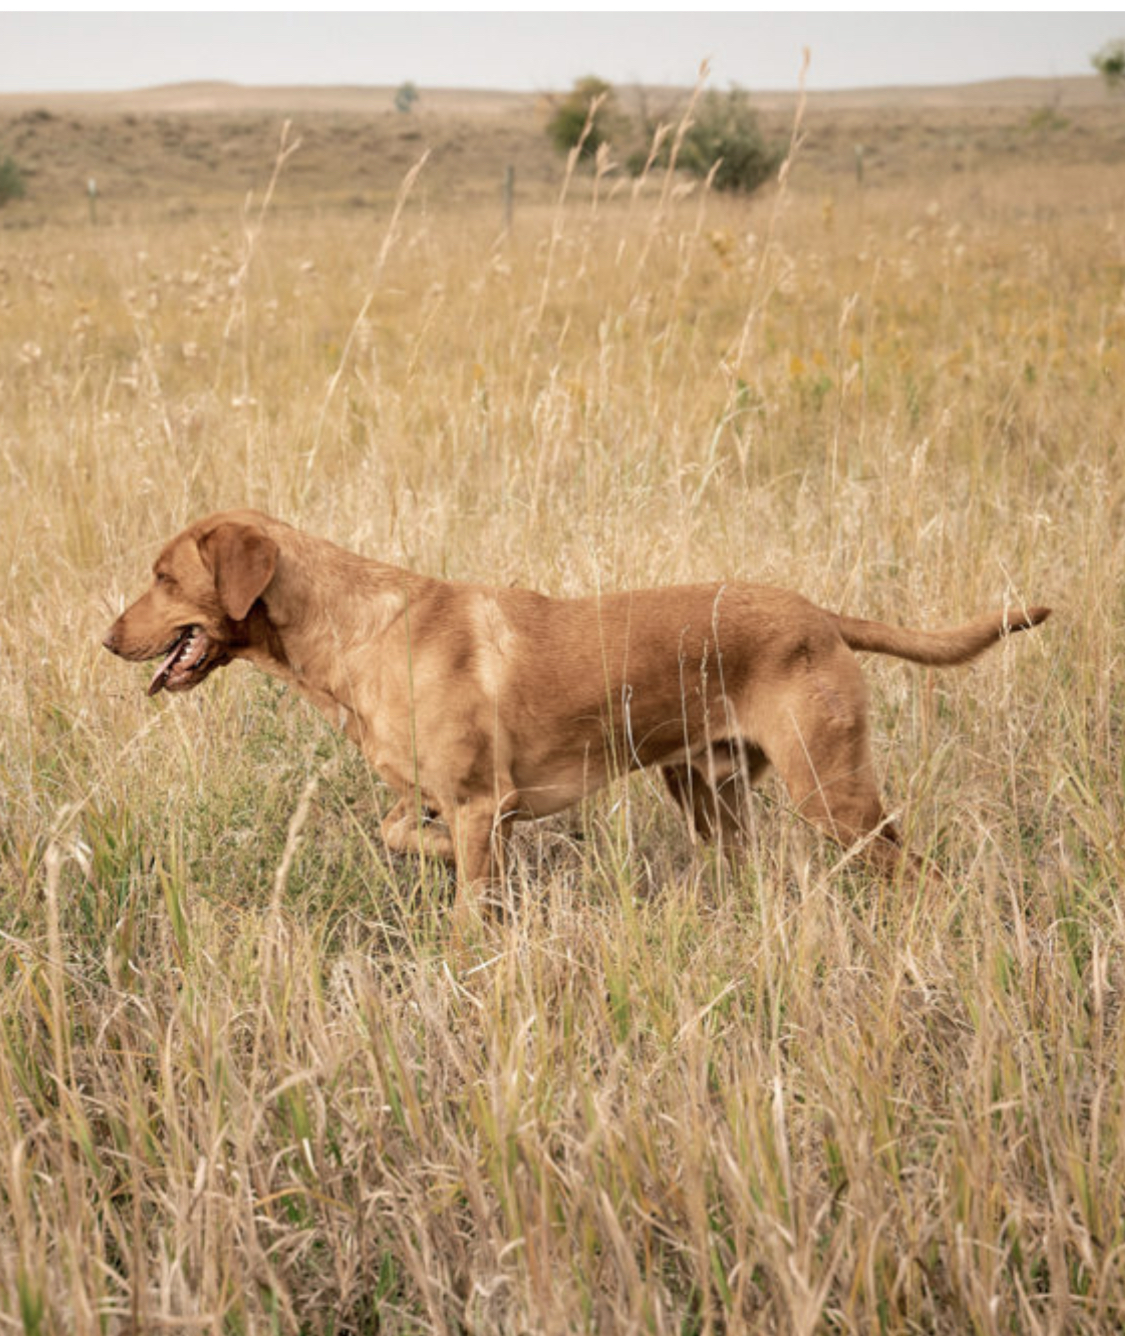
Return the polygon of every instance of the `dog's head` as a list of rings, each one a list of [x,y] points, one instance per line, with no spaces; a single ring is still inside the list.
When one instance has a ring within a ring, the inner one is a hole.
[[[164,689],[174,692],[191,690],[252,640],[247,619],[275,575],[279,547],[261,526],[234,513],[202,520],[169,541],[153,565],[153,580],[149,589],[116,619],[102,642],[108,650],[130,661],[161,660],[147,688],[150,696]]]

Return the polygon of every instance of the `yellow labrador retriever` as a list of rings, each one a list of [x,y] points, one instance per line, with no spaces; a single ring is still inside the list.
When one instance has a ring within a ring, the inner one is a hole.
[[[738,838],[743,790],[771,764],[780,772],[797,810],[846,847],[860,841],[865,858],[889,872],[907,858],[881,804],[869,748],[865,685],[852,650],[883,653],[929,665],[963,664],[1009,633],[1035,627],[1050,614],[1045,606],[991,613],[950,631],[923,632],[837,615],[783,589],[740,582],[700,584],[559,600],[526,590],[438,580],[356,555],[256,511],[238,509],[199,520],[169,542],[155,561],[152,586],[112,624],[104,647],[130,661],[159,660],[148,692],[191,690],[220,666],[240,657],[297,688],[354,741],[399,798],[381,827],[394,851],[424,851],[455,863],[461,909],[470,907],[465,895],[503,875],[505,841],[513,821],[556,813],[627,770],[656,765],[699,835]]]

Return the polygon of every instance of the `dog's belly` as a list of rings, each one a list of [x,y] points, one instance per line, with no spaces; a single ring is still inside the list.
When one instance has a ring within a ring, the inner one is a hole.
[[[606,784],[611,776],[609,758],[592,752],[584,756],[573,756],[543,764],[525,761],[511,766],[511,776],[519,798],[519,810],[524,817],[535,818],[549,816],[578,802]]]
[[[582,758],[569,758],[544,764],[515,764],[510,771],[518,794],[520,814],[527,818],[541,818],[561,811],[595,792],[613,779],[633,770],[655,766],[693,766],[712,783],[721,783],[746,764],[736,744],[725,738],[716,738],[695,747],[674,746],[659,750],[653,749],[642,758],[634,748],[631,755],[623,756],[590,753]],[[749,744],[741,744],[744,752]]]

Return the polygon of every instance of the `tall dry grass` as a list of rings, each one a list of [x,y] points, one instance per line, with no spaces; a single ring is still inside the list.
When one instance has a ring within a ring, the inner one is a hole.
[[[1095,170],[1010,169],[855,195],[792,191],[750,203],[576,181],[555,210],[523,210],[506,240],[492,211],[446,217],[406,190],[395,218],[257,216],[242,222],[0,235],[0,450],[3,456],[0,611],[0,1318],[24,1332],[1110,1331],[1125,1323],[1125,1068],[1122,1063],[1122,407],[1125,251],[1120,183]],[[142,674],[105,656],[99,635],[168,535],[195,514],[237,502],[258,505],[355,549],[442,575],[532,584],[558,593],[728,575],[784,582],[829,605],[916,624],[943,624],[1006,601],[1054,602],[1056,619],[965,671],[931,674],[889,661],[869,662],[877,752],[914,844],[948,872],[945,895],[871,881],[803,829],[774,787],[756,800],[747,856],[733,866],[697,848],[645,776],[517,839],[518,912],[470,967],[445,957],[446,873],[386,855],[374,832],[387,796],[376,778],[303,704],[235,667],[189,698],[149,703]]]

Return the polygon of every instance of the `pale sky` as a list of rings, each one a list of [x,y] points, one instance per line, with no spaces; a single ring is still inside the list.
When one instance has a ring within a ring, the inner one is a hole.
[[[804,46],[812,50],[807,86],[812,90],[908,84],[960,83],[1016,76],[1049,77],[1092,73],[1089,57],[1109,39],[1125,36],[1125,12],[797,12],[571,11],[407,12],[57,12],[0,10],[0,92],[123,90],[193,80],[223,80],[249,85],[352,84],[394,87],[410,79],[418,86],[544,91],[568,88],[575,79],[592,73],[615,83],[694,84],[700,60],[710,58],[712,88],[738,83],[751,91],[795,88]]]

